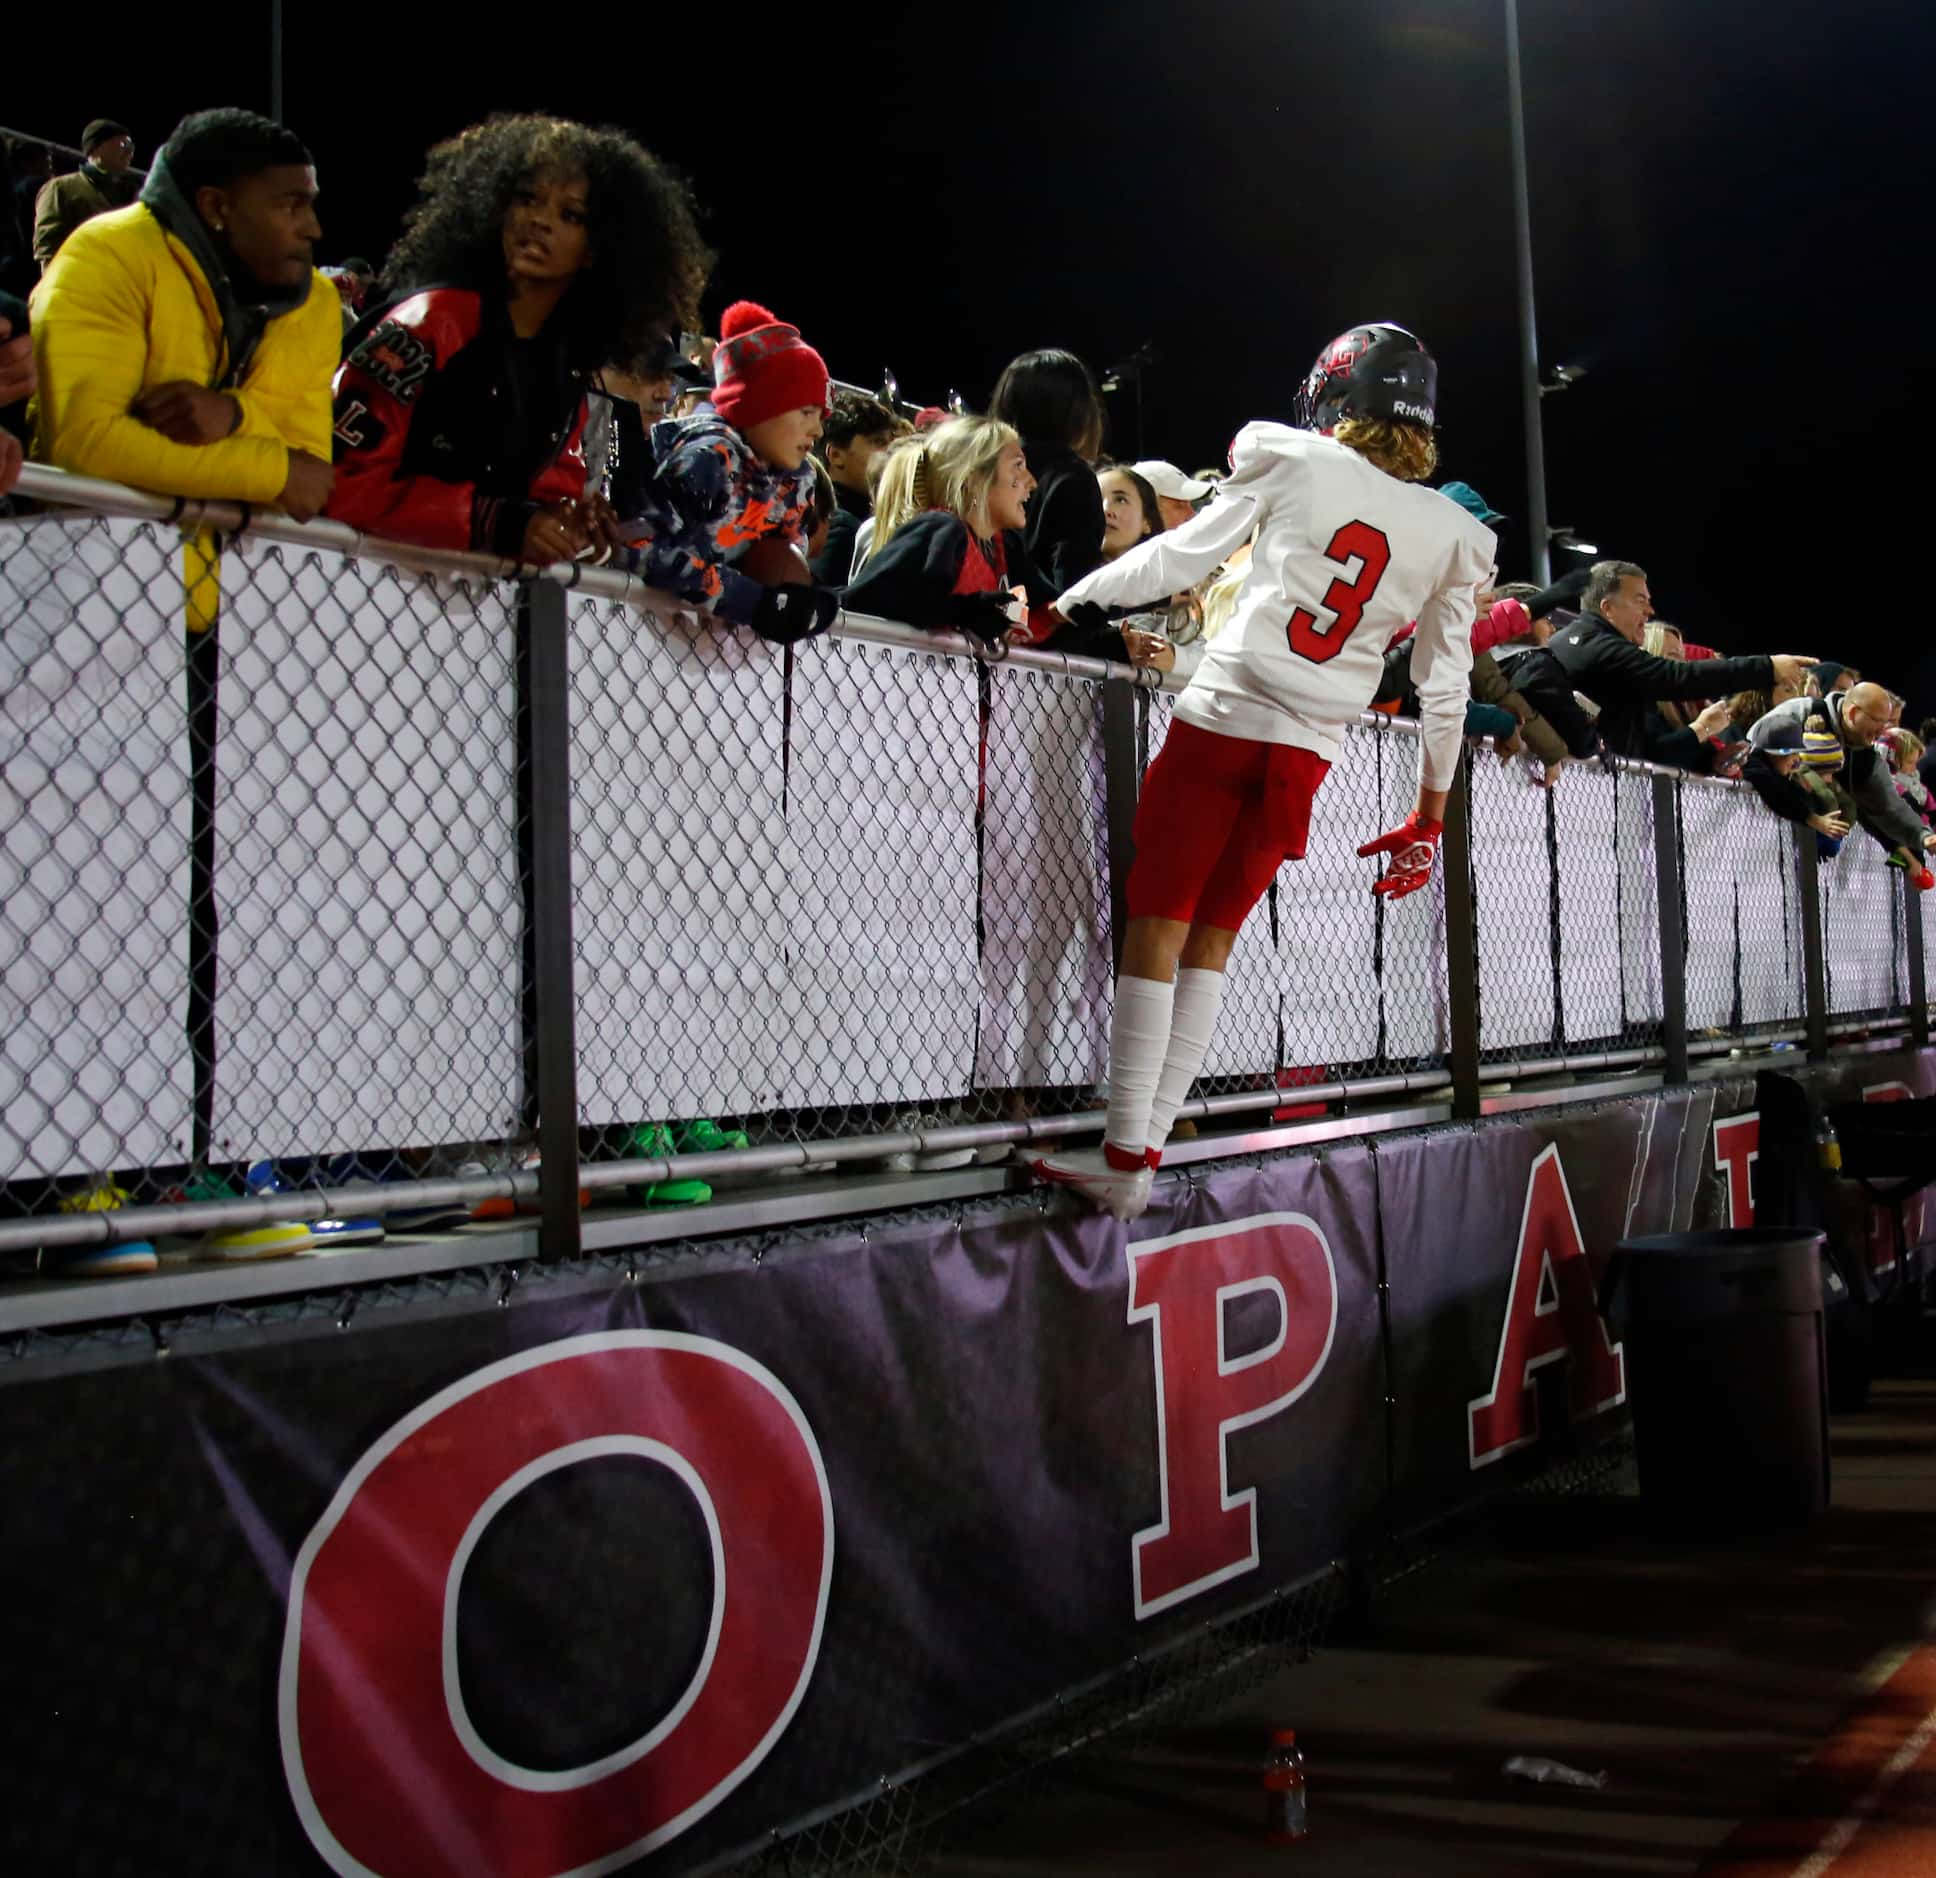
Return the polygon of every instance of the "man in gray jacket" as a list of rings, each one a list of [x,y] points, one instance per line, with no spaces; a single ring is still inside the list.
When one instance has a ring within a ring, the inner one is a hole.
[[[1892,853],[1903,849],[1918,867],[1925,851],[1936,851],[1936,833],[1929,833],[1895,789],[1888,765],[1874,743],[1891,721],[1889,695],[1877,684],[1864,682],[1821,698],[1798,697],[1775,707],[1751,727],[1748,740],[1755,749],[1765,749],[1775,726],[1788,723],[1826,728],[1839,738],[1845,752],[1847,789],[1865,831]]]

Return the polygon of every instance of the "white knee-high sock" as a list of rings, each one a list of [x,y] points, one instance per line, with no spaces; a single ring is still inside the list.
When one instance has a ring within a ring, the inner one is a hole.
[[[1146,1139],[1150,1115],[1171,1034],[1175,984],[1124,975],[1116,981],[1109,1076],[1109,1100],[1105,1141],[1140,1156]]]
[[[1180,969],[1175,986],[1170,1037],[1148,1123],[1147,1146],[1160,1151],[1166,1142],[1177,1113],[1199,1071],[1216,1028],[1226,977],[1220,970]]]

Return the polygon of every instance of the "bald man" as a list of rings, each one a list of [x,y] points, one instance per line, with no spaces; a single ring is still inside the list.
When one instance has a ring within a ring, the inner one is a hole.
[[[1751,728],[1748,741],[1756,748],[1764,748],[1773,727],[1785,722],[1832,731],[1844,745],[1846,767],[1846,788],[1865,831],[1893,853],[1902,852],[1917,866],[1923,853],[1936,851],[1936,835],[1925,831],[1918,817],[1895,790],[1888,763],[1874,743],[1892,721],[1891,695],[1879,684],[1862,682],[1819,699],[1800,697],[1775,707]]]

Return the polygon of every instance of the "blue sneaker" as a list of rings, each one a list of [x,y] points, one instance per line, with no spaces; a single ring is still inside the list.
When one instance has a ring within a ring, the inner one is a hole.
[[[296,1250],[307,1249],[309,1244],[319,1247],[381,1242],[385,1236],[384,1225],[375,1217],[346,1218],[333,1217],[303,1222],[288,1222],[286,1226],[266,1229],[272,1231],[298,1231],[308,1236],[308,1245],[291,1247]],[[292,1191],[276,1173],[272,1162],[265,1160],[249,1165],[245,1175],[246,1190],[252,1194],[280,1194]]]
[[[48,1251],[43,1269],[46,1275],[71,1278],[113,1278],[154,1273],[160,1263],[155,1247],[150,1241],[134,1240],[107,1245],[55,1248]]]

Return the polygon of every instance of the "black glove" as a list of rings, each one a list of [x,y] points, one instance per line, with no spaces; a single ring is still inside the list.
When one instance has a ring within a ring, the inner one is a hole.
[[[834,590],[799,584],[772,586],[759,595],[749,623],[757,636],[770,643],[789,646],[828,630],[840,608],[840,594]]]
[[[950,595],[935,609],[935,624],[958,630],[989,645],[1001,643],[1012,623],[1009,614],[1011,596],[998,590],[977,593]]]
[[[1089,602],[1080,602],[1069,608],[1058,608],[1063,618],[1086,638],[1093,638],[1109,630],[1112,624],[1108,614],[1102,606]]]

